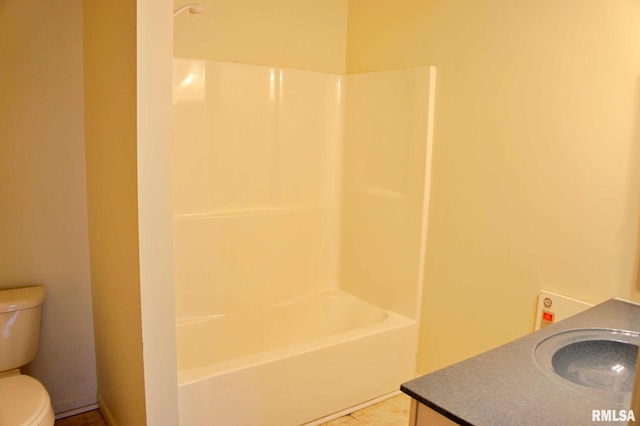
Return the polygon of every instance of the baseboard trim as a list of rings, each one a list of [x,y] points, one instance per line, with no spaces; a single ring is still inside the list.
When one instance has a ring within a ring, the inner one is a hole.
[[[99,404],[95,403],[93,404],[84,406],[58,413],[55,415],[55,419],[58,420],[68,417],[83,413],[97,409],[98,409],[98,405]]]
[[[116,422],[112,412],[104,400],[98,392],[97,398],[100,411],[108,426],[118,426],[117,422]]]
[[[51,403],[57,419],[66,417],[88,411],[97,408],[97,403],[95,391],[93,392],[61,400],[52,399]]]

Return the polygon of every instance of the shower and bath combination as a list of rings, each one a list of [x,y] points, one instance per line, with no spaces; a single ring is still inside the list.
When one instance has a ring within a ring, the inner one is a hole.
[[[415,374],[427,207],[428,146],[434,73],[427,67],[382,72],[339,75],[276,67],[174,57],[173,152],[174,252],[179,415],[181,425],[206,426],[213,424],[264,426],[317,425],[393,394]]]
[[[223,62],[209,58],[220,53],[205,50],[212,25],[178,26],[177,52],[186,52],[182,45],[188,38],[199,57],[173,58],[173,165],[173,236],[179,424],[193,426],[224,424],[251,426],[318,425],[398,393],[399,385],[415,376],[426,238],[435,71],[430,67],[345,75],[267,65]],[[190,4],[177,8],[173,14],[204,12],[201,5]]]

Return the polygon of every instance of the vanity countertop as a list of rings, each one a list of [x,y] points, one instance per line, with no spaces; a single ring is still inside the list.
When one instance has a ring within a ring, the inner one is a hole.
[[[459,424],[481,426],[546,425],[576,426],[607,423],[592,423],[592,410],[628,410],[630,405],[630,394],[622,396],[622,402],[596,396],[588,391],[540,368],[534,360],[534,350],[538,343],[555,334],[576,329],[617,329],[640,333],[640,306],[623,300],[611,299],[588,310],[487,352],[403,384],[400,389],[413,398]],[[627,423],[618,421],[613,423],[618,425]]]

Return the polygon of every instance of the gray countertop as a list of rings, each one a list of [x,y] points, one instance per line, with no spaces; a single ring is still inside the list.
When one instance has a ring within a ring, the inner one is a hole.
[[[630,405],[630,395],[623,397],[622,403],[596,396],[576,385],[570,384],[552,373],[543,371],[534,360],[534,350],[537,344],[548,337],[561,332],[577,329],[592,328],[620,329],[640,333],[640,306],[617,299],[611,299],[588,310],[487,352],[403,384],[400,390],[459,424],[481,426],[548,425],[575,426],[608,423],[592,423],[592,410],[628,410]],[[618,425],[626,423],[614,422]]]

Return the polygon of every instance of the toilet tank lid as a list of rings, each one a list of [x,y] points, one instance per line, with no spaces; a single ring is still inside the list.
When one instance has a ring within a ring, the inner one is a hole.
[[[35,307],[40,305],[43,303],[45,294],[45,288],[42,286],[32,286],[28,287],[0,290],[0,313],[15,311]]]

